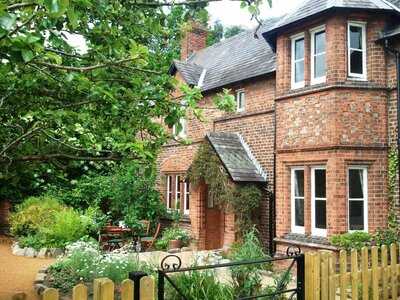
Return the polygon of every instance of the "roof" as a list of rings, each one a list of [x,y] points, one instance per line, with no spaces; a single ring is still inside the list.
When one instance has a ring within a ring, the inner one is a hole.
[[[393,28],[382,33],[382,36],[378,39],[381,40],[386,39],[390,39],[396,37],[400,35],[400,25],[396,26],[398,27]]]
[[[304,0],[299,6],[275,23],[274,26],[263,32],[264,37],[268,38],[273,35],[279,30],[285,27],[296,23],[312,16],[326,12],[331,9],[336,8],[357,9],[374,10],[391,11],[400,15],[400,10],[399,6],[400,0]]]
[[[266,182],[266,175],[259,164],[253,156],[248,146],[239,134],[235,133],[213,132],[215,133],[208,133],[207,138],[221,160],[227,171],[230,175],[233,181],[238,182]]]
[[[249,30],[238,34],[192,54],[186,61],[174,61],[170,73],[174,74],[178,70],[188,84],[197,85],[199,82],[201,74],[205,69],[206,73],[201,86],[202,91],[206,91],[221,87],[236,82],[274,72],[275,70],[275,54],[270,47],[260,35],[261,31],[257,32],[259,37],[255,37],[255,30]],[[265,22],[262,28],[268,28],[278,19],[272,19]]]

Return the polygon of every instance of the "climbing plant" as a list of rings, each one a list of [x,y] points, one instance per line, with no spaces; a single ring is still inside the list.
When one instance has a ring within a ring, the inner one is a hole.
[[[208,143],[204,143],[199,148],[188,174],[189,179],[195,186],[203,182],[208,185],[208,197],[214,198],[214,203],[225,211],[230,212],[235,214],[237,233],[241,236],[253,228],[253,218],[255,210],[259,208],[262,197],[262,193],[259,187],[255,184],[237,184],[232,182],[220,159],[212,148]]]
[[[395,203],[396,187],[398,168],[398,153],[396,148],[392,148],[389,152],[388,159],[388,189],[389,207],[389,211],[388,222],[389,228],[397,228],[398,226],[397,217],[396,219]]]

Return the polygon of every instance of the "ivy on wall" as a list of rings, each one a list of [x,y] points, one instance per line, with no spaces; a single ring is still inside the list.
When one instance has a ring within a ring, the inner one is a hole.
[[[196,186],[203,182],[208,186],[208,197],[212,197],[215,204],[224,210],[235,214],[236,227],[237,233],[241,236],[252,228],[254,224],[253,220],[254,212],[259,208],[262,197],[262,193],[258,185],[249,183],[245,184],[237,184],[232,182],[220,159],[212,148],[208,143],[204,143],[199,148],[191,167],[188,172],[188,177],[191,183]]]
[[[396,207],[395,209],[397,179],[398,169],[398,154],[397,150],[394,146],[389,152],[388,159],[388,191],[389,205],[389,209],[388,224],[389,228],[397,228],[398,224],[396,214]]]

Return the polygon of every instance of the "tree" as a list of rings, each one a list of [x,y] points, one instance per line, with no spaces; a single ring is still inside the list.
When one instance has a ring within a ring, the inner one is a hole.
[[[171,90],[177,88],[175,81],[167,75],[171,60],[177,56],[182,25],[189,16],[204,16],[204,8],[210,0],[174,3],[151,1],[147,2],[114,0],[36,0],[18,3],[8,0],[3,1],[0,5],[0,123],[0,197],[18,197],[13,193],[41,181],[45,175],[52,180],[66,177],[69,170],[87,167],[100,168],[126,159],[146,161],[154,160],[160,146],[170,138],[160,121],[171,127],[190,110],[199,116],[200,112],[196,104],[201,97],[199,89],[181,86],[185,105],[171,97]],[[87,52],[82,52],[68,44],[68,36],[82,36],[87,46]],[[260,0],[244,4],[255,13]],[[221,98],[221,107],[227,107],[227,98]]]
[[[224,38],[229,38],[234,36],[246,30],[242,27],[237,25],[233,26],[231,26],[226,28],[224,32]]]
[[[207,44],[207,46],[210,46],[222,40],[224,35],[224,28],[222,23],[218,20],[213,24],[213,26],[208,29]]]

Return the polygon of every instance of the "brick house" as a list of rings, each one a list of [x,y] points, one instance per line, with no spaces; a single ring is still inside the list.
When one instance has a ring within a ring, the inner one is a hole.
[[[183,120],[183,131],[174,133],[179,137],[189,138],[193,143],[185,145],[172,141],[164,147],[158,158],[161,190],[168,208],[179,209],[184,215],[182,226],[190,228],[199,248],[218,248],[230,245],[235,239],[234,217],[207,203],[207,194],[202,187],[191,186],[184,177],[201,143],[211,143],[234,182],[257,182],[267,191],[261,205],[261,219],[258,225],[266,247],[280,251],[293,243],[305,249],[318,248],[330,248],[328,238],[333,235],[353,230],[375,231],[386,226],[389,206],[387,176],[389,148],[397,146],[397,112],[396,71],[399,66],[389,48],[400,49],[400,0],[308,0],[291,13],[279,19],[266,21],[256,32],[247,31],[205,49],[206,31],[197,25],[187,32],[182,41],[181,60],[173,62],[170,74],[190,85],[200,87],[204,97],[200,104],[206,110],[207,120],[203,123],[190,116]],[[237,109],[236,113],[224,113],[213,108],[212,98],[224,88],[229,88],[236,97]],[[233,170],[238,169],[227,157],[234,157],[239,150],[242,159],[248,162],[246,170],[253,175],[243,181],[234,177]]]

